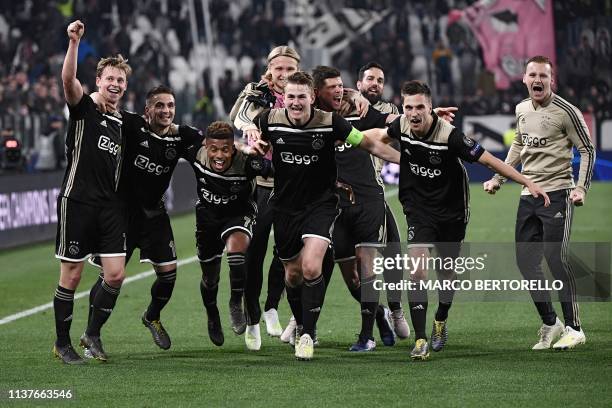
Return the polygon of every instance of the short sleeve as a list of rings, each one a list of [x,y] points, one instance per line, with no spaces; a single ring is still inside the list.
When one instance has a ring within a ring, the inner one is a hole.
[[[382,113],[374,108],[370,107],[367,112],[365,117],[361,120],[363,125],[359,128],[361,129],[386,128],[386,120],[389,114],[385,113]]]
[[[345,141],[350,135],[354,127],[345,119],[339,115],[334,112],[332,115],[332,121],[333,135],[335,139],[341,141]]]
[[[261,132],[261,139],[265,141],[269,141],[268,128],[268,122],[270,111],[270,109],[266,109],[261,112],[254,117],[253,122]]]
[[[83,119],[88,111],[96,110],[96,106],[92,98],[87,94],[83,93],[81,100],[77,104],[73,106],[67,104],[71,118],[76,120]]]
[[[387,133],[389,137],[396,140],[401,141],[401,123],[400,125],[401,116],[395,119],[389,126],[387,130]]]
[[[463,160],[472,163],[478,161],[479,159],[485,151],[485,150],[479,143],[465,135],[455,127],[449,136],[448,145],[450,150]]]

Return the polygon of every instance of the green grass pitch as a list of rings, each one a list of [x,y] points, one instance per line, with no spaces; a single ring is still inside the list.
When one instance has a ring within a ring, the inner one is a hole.
[[[163,352],[152,343],[150,334],[141,324],[140,317],[149,300],[149,290],[153,277],[137,280],[124,286],[112,317],[103,330],[103,340],[110,359],[106,364],[92,362],[82,367],[68,367],[53,358],[54,325],[52,308],[0,326],[0,406],[51,406],[67,401],[8,400],[8,389],[70,389],[75,396],[69,406],[110,407],[198,406],[205,407],[228,406],[309,406],[313,407],[432,406],[608,406],[612,405],[612,305],[608,303],[581,303],[581,314],[588,343],[569,352],[532,352],[540,323],[533,305],[525,302],[491,303],[455,302],[449,318],[449,341],[443,352],[433,354],[428,362],[411,362],[408,355],[415,338],[401,341],[393,347],[379,346],[375,353],[357,355],[346,352],[360,327],[359,310],[344,285],[336,268],[317,329],[322,343],[311,362],[296,362],[291,347],[267,336],[262,323],[263,344],[260,353],[247,352],[242,336],[233,336],[229,324],[227,305],[229,292],[227,266],[223,272],[219,298],[226,339],[224,347],[216,347],[208,340],[199,288],[200,270],[194,262],[181,266],[173,297],[161,317],[173,340],[172,349]],[[58,277],[59,264],[53,257],[53,243],[0,252],[0,319],[51,301]],[[476,183],[472,187],[472,215],[466,241],[489,242],[512,241],[519,190],[516,185],[507,185],[494,197],[488,197]],[[612,184],[594,184],[584,207],[576,209],[572,241],[612,241]],[[194,216],[190,214],[172,219],[180,260],[194,256]],[[76,300],[71,339],[76,344],[86,322],[87,299]],[[88,290],[98,273],[88,266],[77,291]],[[389,199],[404,234],[405,224],[396,195]],[[151,268],[132,261],[127,269],[130,276]],[[290,313],[285,298],[280,307],[281,322],[285,324]],[[430,302],[429,326],[436,303]]]

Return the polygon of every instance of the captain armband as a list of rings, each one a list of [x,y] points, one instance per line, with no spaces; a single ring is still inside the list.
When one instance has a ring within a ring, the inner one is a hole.
[[[358,146],[362,141],[364,137],[364,134],[360,131],[353,127],[351,131],[345,140],[348,143],[353,146]]]

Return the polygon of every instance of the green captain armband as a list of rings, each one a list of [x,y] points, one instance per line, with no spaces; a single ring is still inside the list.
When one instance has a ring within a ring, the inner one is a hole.
[[[351,131],[345,140],[348,143],[353,146],[358,146],[362,141],[364,137],[364,134],[360,131],[353,127]]]

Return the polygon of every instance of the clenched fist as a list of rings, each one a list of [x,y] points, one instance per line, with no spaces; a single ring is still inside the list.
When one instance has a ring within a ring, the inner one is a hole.
[[[68,25],[67,29],[67,33],[70,40],[75,41],[79,41],[82,36],[83,36],[84,32],[84,25],[80,20],[76,20]]]

